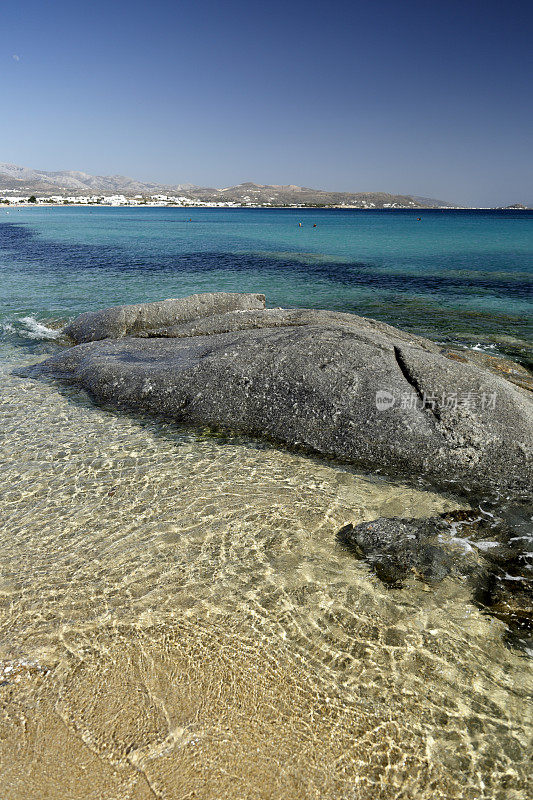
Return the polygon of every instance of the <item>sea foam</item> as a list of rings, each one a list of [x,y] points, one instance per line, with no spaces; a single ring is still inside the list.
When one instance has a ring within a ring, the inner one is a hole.
[[[23,333],[26,337],[34,339],[57,339],[61,334],[60,330],[51,328],[39,322],[34,318],[30,316],[27,316],[19,319],[19,322],[24,326],[26,330],[20,331],[19,329],[19,333]]]

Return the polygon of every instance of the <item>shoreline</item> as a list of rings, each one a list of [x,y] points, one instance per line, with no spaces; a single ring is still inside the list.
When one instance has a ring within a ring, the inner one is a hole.
[[[413,213],[426,212],[447,212],[451,211],[482,212],[495,211],[513,213],[533,213],[533,208],[513,209],[494,207],[471,207],[461,206],[439,207],[410,207],[406,206],[390,207],[368,207],[341,205],[322,206],[302,205],[282,205],[278,206],[257,204],[249,205],[240,205],[236,204],[228,205],[211,204],[190,206],[171,203],[119,203],[115,204],[101,203],[56,203],[38,202],[34,203],[0,204],[0,210],[11,210],[17,208],[69,208],[73,207],[92,208],[135,208],[139,209],[156,207],[163,208],[172,208],[190,210],[212,209],[225,210],[237,209],[242,210],[246,209],[277,210],[319,211],[338,210],[374,212],[409,212]]]

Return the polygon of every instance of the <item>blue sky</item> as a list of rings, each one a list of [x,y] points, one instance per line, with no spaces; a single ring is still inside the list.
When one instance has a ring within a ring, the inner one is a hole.
[[[143,179],[221,186],[252,180],[261,183],[290,183],[350,191],[388,191],[431,196],[467,204],[494,205],[520,201],[533,205],[533,2],[406,1],[301,2],[179,1],[5,0],[0,5],[0,160],[43,169],[77,169],[98,174],[120,173]]]

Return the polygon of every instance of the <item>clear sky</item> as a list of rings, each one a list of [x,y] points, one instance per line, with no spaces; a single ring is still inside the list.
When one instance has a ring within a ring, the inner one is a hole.
[[[251,180],[261,183],[289,183],[350,191],[386,191],[430,196],[467,204],[496,205],[518,201],[533,205],[533,0],[491,0],[373,0],[345,2],[225,0],[12,0],[0,0],[0,160],[41,169],[77,169],[96,174],[125,174],[148,181],[224,186]]]

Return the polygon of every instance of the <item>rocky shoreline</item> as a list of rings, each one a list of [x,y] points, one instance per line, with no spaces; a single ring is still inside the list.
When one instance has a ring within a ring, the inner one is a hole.
[[[533,412],[528,374],[487,356],[484,361],[476,354],[456,352],[374,320],[343,313],[297,309],[266,309],[263,295],[218,293],[134,306],[122,306],[81,315],[63,330],[77,345],[44,362],[34,371],[80,385],[100,402],[164,416],[182,422],[221,427],[270,439],[385,474],[425,478],[432,485],[473,496],[527,498],[532,484]]]

